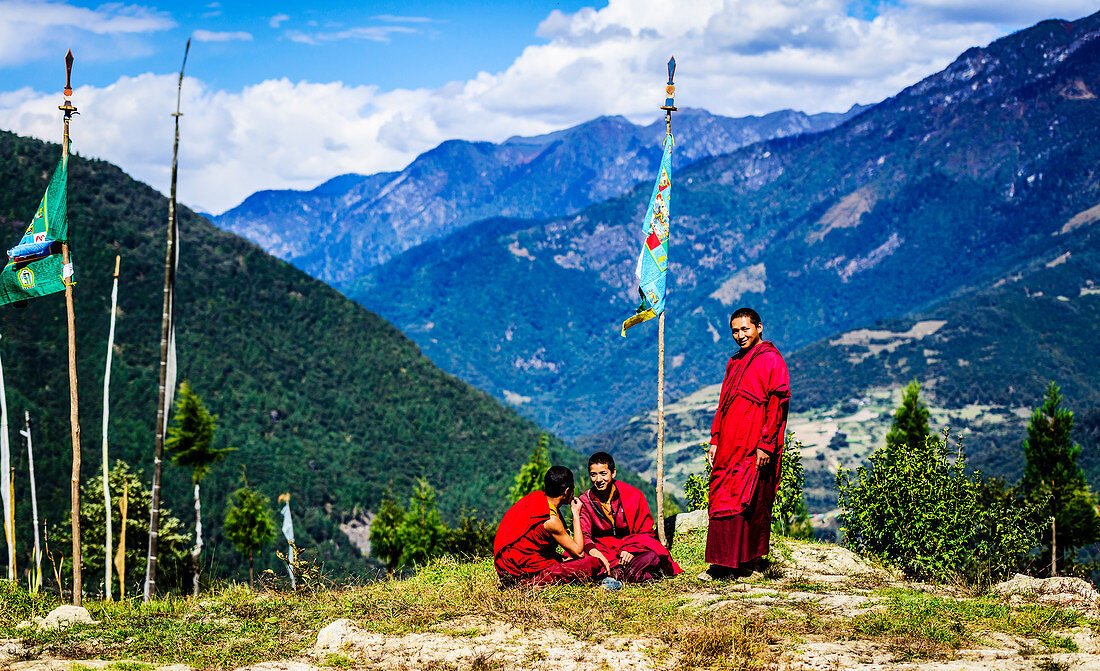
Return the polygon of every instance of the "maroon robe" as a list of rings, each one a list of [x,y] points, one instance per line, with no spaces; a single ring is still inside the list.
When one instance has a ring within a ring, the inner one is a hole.
[[[709,524],[706,557],[708,563],[734,568],[767,554],[769,550],[772,505],[777,491],[790,395],[788,370],[782,356],[772,343],[763,340],[747,352],[739,352],[728,362],[718,408],[712,426],[711,444],[716,447],[710,485]],[[760,470],[756,469],[756,452],[758,448],[772,455],[771,463]]]
[[[545,522],[556,512],[551,509],[544,491],[535,491],[522,498],[507,511],[497,531],[494,541],[494,564],[501,581],[506,584],[525,582],[540,584],[552,582],[581,582],[595,579],[604,574],[602,563],[594,557],[585,557],[566,561],[557,551],[558,543],[544,527]]]
[[[635,487],[619,481],[613,481],[615,490],[609,502],[614,517],[610,520],[591,488],[580,497],[582,505],[579,515],[579,522],[586,542],[585,553],[595,547],[606,557],[611,566],[613,577],[633,582],[679,573],[681,569],[655,535],[655,528],[645,496]],[[619,555],[624,550],[635,556],[628,566],[619,566]]]

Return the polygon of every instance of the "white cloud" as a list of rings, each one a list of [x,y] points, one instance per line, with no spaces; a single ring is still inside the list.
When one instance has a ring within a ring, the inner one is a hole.
[[[254,37],[249,33],[244,31],[224,32],[216,32],[200,29],[193,32],[192,37],[199,42],[215,42],[238,41],[251,41]]]
[[[396,33],[417,33],[416,29],[398,25],[387,25],[385,26],[362,26],[336,31],[322,31],[310,33],[294,30],[288,30],[285,34],[291,41],[314,45],[326,42],[340,41],[350,39],[359,39],[378,42],[390,42],[390,35]]]
[[[141,34],[167,29],[176,26],[175,22],[165,13],[133,5],[105,4],[93,10],[61,3],[30,0],[0,0],[0,66],[14,65],[28,62],[44,56],[46,50],[57,51],[57,46],[51,38],[60,30],[78,38],[81,32],[101,36],[119,36]]]
[[[286,21],[290,18],[287,14],[278,14],[271,17],[269,21],[270,27],[278,29],[282,23]]]
[[[637,121],[655,120],[664,97],[665,63],[672,53],[677,57],[677,104],[729,115],[759,114],[788,107],[817,113],[877,101],[938,70],[971,46],[984,44],[1041,17],[1018,0],[960,0],[954,7],[972,6],[974,14],[945,12],[932,0],[913,0],[905,6],[887,6],[870,20],[851,16],[843,0],[698,0],[669,13],[666,0],[611,0],[606,8],[566,14],[552,11],[538,29],[546,43],[527,47],[507,69],[430,89],[381,91],[369,86],[270,80],[236,91],[213,90],[191,77],[185,80],[181,145],[180,201],[207,211],[221,212],[257,189],[309,188],[336,174],[400,169],[418,154],[449,138],[499,141],[511,136],[547,132],[603,114],[623,114]],[[176,74],[125,77],[105,88],[79,88],[74,99],[83,114],[74,123],[75,150],[117,163],[136,177],[167,190]],[[0,127],[53,140],[58,126],[55,97],[24,89],[0,95]],[[1077,0],[1051,0],[1055,11],[1074,18],[1084,13]],[[341,31],[309,33],[312,40],[337,39],[372,38]],[[1006,15],[1025,18],[1004,26]]]
[[[398,23],[429,23],[433,21],[431,18],[419,16],[403,16],[388,14],[383,14],[372,17],[375,20]]]

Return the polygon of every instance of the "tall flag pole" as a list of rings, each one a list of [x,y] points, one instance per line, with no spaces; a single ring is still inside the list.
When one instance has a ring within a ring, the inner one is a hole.
[[[283,515],[282,528],[282,532],[288,543],[288,548],[287,561],[292,590],[296,588],[296,580],[294,572],[294,564],[295,560],[294,551],[294,542],[295,544],[293,525],[289,503],[291,501],[289,492],[279,496],[279,502],[284,502],[284,506],[281,511]]]
[[[5,534],[8,552],[7,579],[10,581],[15,579],[15,544],[13,498],[7,405],[6,404],[6,391],[3,374],[2,362],[0,362],[0,494],[2,498]]]
[[[72,449],[71,506],[73,587],[73,604],[79,606],[82,599],[82,564],[80,522],[80,476],[81,454],[79,415],[78,410],[76,355],[75,314],[73,298],[73,272],[67,234],[62,243],[62,278],[64,285],[67,320],[70,397],[70,418]],[[64,167],[66,171],[69,154],[69,127],[71,118],[77,111],[68,98],[72,95],[71,80],[71,70],[74,59],[70,49],[66,56],[66,81],[64,104],[58,107],[64,114],[64,125],[62,149]]]
[[[70,257],[67,210],[67,169],[70,142],[69,131],[71,117],[78,111],[72,104],[71,72],[74,59],[70,49],[65,57],[66,75],[64,102],[58,109],[64,112],[62,154],[36,212],[18,244],[7,251],[9,260],[0,272],[0,305],[13,304],[17,307],[24,307],[29,299],[64,291],[67,317],[69,383],[70,387],[70,417],[72,448],[71,505],[73,591],[73,605],[80,605],[82,596],[81,568],[80,503],[80,472],[81,456],[77,385],[75,322],[72,288],[73,266]]]
[[[661,543],[667,545],[664,523],[664,352],[666,278],[668,264],[671,182],[671,156],[674,143],[671,128],[671,114],[676,111],[674,78],[676,63],[674,58],[669,59],[665,104],[660,107],[665,111],[666,133],[658,177],[654,185],[643,224],[645,238],[639,258],[636,272],[642,301],[635,314],[623,323],[621,333],[624,337],[628,328],[658,316],[658,378],[656,483],[658,534]]]
[[[103,392],[102,429],[102,476],[106,527],[105,542],[105,592],[106,600],[112,600],[112,565],[111,559],[113,534],[111,498],[108,477],[109,468],[108,445],[109,401],[109,390],[117,308],[118,281],[120,261],[120,256],[116,254],[111,299],[110,324],[107,345]]]
[[[26,438],[28,458],[32,511],[32,520],[34,527],[34,545],[33,566],[31,576],[31,593],[36,594],[41,584],[41,562],[40,535],[33,453],[31,435],[31,422],[29,411],[25,411],[25,428],[19,433]]]
[[[175,126],[168,219],[168,226],[164,284],[158,394],[158,406],[156,424],[154,469],[151,497],[148,552],[146,574],[144,585],[144,602],[148,603],[154,594],[157,569],[161,482],[164,442],[169,416],[167,409],[171,407],[175,388],[175,358],[174,290],[176,270],[178,265],[176,198],[179,135],[179,125],[181,94],[185,67],[190,45],[190,38],[186,45],[177,86],[177,108],[174,114]]]

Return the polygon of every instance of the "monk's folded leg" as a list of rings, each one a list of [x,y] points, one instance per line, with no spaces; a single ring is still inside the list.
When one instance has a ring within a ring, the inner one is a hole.
[[[607,575],[602,564],[596,557],[586,556],[585,557],[561,562],[546,568],[533,576],[530,580],[531,584],[542,585],[556,582],[565,583],[593,582]]]

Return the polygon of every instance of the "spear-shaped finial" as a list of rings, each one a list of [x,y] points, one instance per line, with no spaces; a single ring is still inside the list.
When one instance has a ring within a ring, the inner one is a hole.
[[[72,96],[71,79],[71,74],[74,57],[70,48],[65,58],[66,70],[66,82],[64,90],[64,95],[68,97]]]
[[[666,97],[665,104],[660,108],[668,112],[677,111],[674,100],[675,92],[674,77],[676,66],[675,57],[671,57],[668,63],[668,70],[669,78],[666,87]]]

